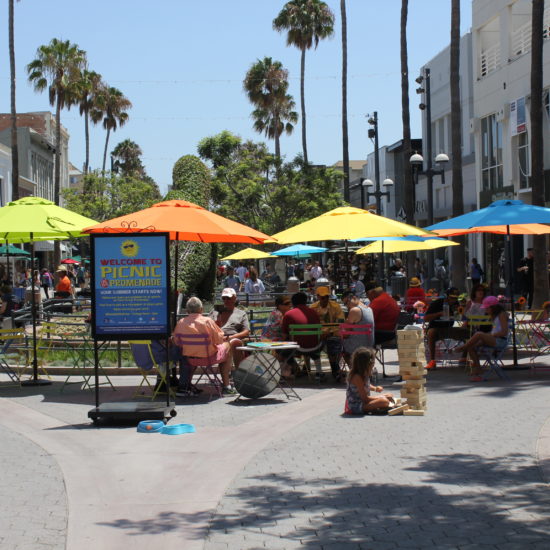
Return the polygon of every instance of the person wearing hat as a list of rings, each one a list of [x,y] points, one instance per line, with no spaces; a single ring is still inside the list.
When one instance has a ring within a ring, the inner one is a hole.
[[[483,301],[482,306],[486,313],[492,319],[492,327],[490,333],[479,331],[474,334],[465,344],[456,348],[456,352],[467,352],[472,361],[472,376],[470,380],[475,382],[484,380],[481,376],[481,367],[478,352],[478,347],[489,347],[500,351],[506,348],[508,344],[509,328],[509,320],[508,315],[496,296],[487,296]]]
[[[70,280],[67,274],[67,268],[63,265],[59,265],[56,271],[56,274],[58,278],[58,281],[55,288],[55,297],[62,298],[67,298],[73,296],[73,288]]]
[[[331,324],[332,326],[323,327],[323,346],[325,347],[329,360],[333,377],[335,381],[340,381],[340,375],[339,360],[342,347],[341,340],[339,334],[339,324],[344,322],[344,314],[339,304],[335,301],[330,299],[330,289],[326,286],[318,286],[316,290],[317,301],[309,307],[318,314],[322,324]]]
[[[212,311],[210,316],[222,330],[224,334],[224,340],[229,342],[231,346],[234,365],[238,366],[243,357],[242,352],[235,348],[243,345],[243,340],[249,336],[250,332],[250,327],[248,317],[245,311],[236,308],[237,296],[235,289],[227,287],[223,289],[221,296],[223,303],[223,308],[217,308]]]
[[[439,298],[431,302],[425,314],[425,321],[428,325],[427,335],[430,358],[431,359],[426,368],[429,370],[436,368],[435,352],[436,342],[439,340],[453,338],[454,315],[458,307],[459,290],[455,287],[451,287],[447,289],[445,297]],[[446,304],[448,307],[449,318],[444,318]]]
[[[407,311],[411,312],[414,308],[412,307],[415,302],[420,301],[426,303],[426,295],[424,290],[421,286],[421,280],[417,277],[412,277],[409,281],[409,287],[405,294],[405,303]]]

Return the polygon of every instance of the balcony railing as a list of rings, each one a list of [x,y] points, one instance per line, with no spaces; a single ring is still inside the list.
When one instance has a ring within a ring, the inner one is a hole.
[[[492,46],[481,52],[480,59],[480,77],[484,77],[497,69],[500,65],[500,44],[496,44]]]

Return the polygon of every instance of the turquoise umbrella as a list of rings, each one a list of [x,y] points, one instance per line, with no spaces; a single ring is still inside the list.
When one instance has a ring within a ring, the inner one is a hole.
[[[302,257],[306,257],[312,254],[325,252],[327,248],[305,245],[300,244],[296,244],[279,250],[272,253],[272,255],[281,256]]]

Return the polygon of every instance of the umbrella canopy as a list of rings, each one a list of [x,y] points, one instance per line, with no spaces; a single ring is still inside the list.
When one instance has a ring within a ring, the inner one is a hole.
[[[444,239],[433,238],[425,239],[393,238],[387,238],[378,240],[357,250],[355,254],[382,253],[389,253],[424,250],[431,250],[443,247],[460,245],[458,243]]]
[[[236,260],[257,259],[261,259],[273,257],[268,253],[251,248],[247,248],[226,257],[222,258],[222,260]]]
[[[0,246],[0,255],[21,256],[30,256],[29,252],[17,247],[10,245],[2,245],[4,246]]]
[[[80,262],[74,259],[70,258],[66,258],[66,259],[61,260],[61,264],[79,264]]]
[[[278,256],[305,257],[315,253],[320,253],[325,252],[327,248],[305,245],[301,244],[297,244],[276,251],[271,254]]]
[[[362,209],[351,207],[339,207],[314,218],[272,236],[272,239],[282,244],[309,241],[342,240],[349,240],[364,237],[369,235],[378,236],[403,236],[412,235],[427,236],[432,235],[429,231],[384,217]]]
[[[171,200],[158,203],[149,208],[130,214],[109,220],[95,225],[91,225],[85,228],[85,233],[117,233],[146,231],[151,232],[169,232],[171,240],[210,242],[255,243],[260,244],[271,237],[244,225],[209,211],[191,202],[180,200]]]
[[[9,203],[0,209],[0,239],[12,242],[20,242],[43,239],[65,239],[69,237],[76,237],[83,236],[82,228],[97,223],[93,220],[60,207],[45,199],[38,197],[26,197]]]
[[[550,233],[550,227],[541,224],[550,224],[550,208],[529,205],[519,200],[500,200],[494,202],[487,207],[424,228],[442,235],[456,235],[480,232],[506,234],[508,229],[510,234],[541,234]]]

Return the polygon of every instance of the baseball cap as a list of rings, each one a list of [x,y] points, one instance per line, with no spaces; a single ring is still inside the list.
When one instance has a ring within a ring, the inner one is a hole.
[[[499,303],[499,301],[497,297],[493,296],[489,296],[485,297],[482,303],[482,309],[486,309],[489,307],[500,304]]]
[[[316,294],[321,297],[328,296],[330,295],[330,291],[328,287],[324,286],[321,286],[316,288]]]
[[[228,288],[224,288],[221,294],[221,297],[234,297],[237,295],[235,290],[233,288],[229,288],[228,286]]]

